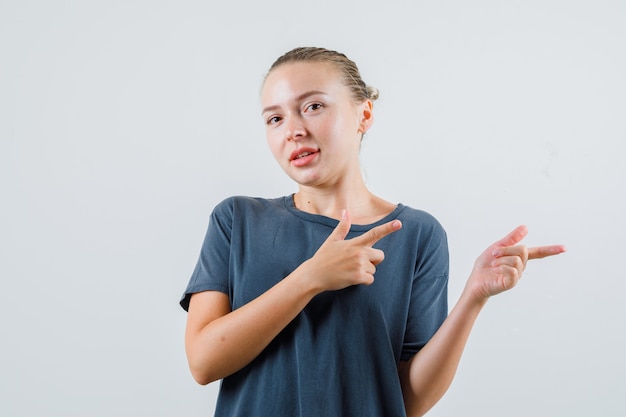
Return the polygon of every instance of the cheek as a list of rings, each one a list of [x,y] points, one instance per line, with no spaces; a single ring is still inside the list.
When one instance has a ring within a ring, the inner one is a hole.
[[[283,141],[279,140],[278,136],[273,132],[266,132],[266,141],[269,148],[274,157],[280,162],[283,158],[281,157],[282,153],[283,145],[282,147]]]
[[[351,148],[354,144],[355,141],[358,136],[358,126],[354,122],[354,118],[348,117],[344,116],[340,118],[336,118],[333,122],[328,124],[326,131],[328,137],[333,137],[336,142],[337,140],[336,146],[344,148]]]

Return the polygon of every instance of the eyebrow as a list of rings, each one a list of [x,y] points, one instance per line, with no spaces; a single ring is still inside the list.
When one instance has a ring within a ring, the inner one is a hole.
[[[320,94],[327,94],[322,91],[318,90],[313,90],[300,94],[300,95],[296,97],[295,101],[300,101],[310,96]],[[276,110],[280,108],[280,106],[278,105],[272,105],[264,108],[263,109],[261,114],[265,114],[267,112]]]

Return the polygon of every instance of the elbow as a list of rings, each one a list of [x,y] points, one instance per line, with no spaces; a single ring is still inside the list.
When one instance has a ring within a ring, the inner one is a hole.
[[[221,379],[221,377],[212,372],[211,368],[205,365],[203,366],[195,365],[190,362],[189,365],[190,371],[194,380],[200,385],[207,385],[217,380]]]
[[[405,400],[405,404],[408,417],[422,417],[435,406],[442,397],[445,392],[444,392],[428,395],[430,396],[423,395],[419,397],[416,397],[409,401]]]
[[[197,345],[186,344],[186,353],[189,370],[194,380],[200,385],[207,385],[223,377],[219,372],[218,359],[209,354],[211,352],[204,349],[200,349]]]
[[[207,385],[212,382],[221,378],[221,376],[217,375],[213,359],[204,355],[200,355],[192,349],[187,349],[187,361],[190,372],[194,380],[200,385]]]
[[[214,381],[214,380],[210,378],[203,375],[200,375],[192,372],[192,375],[195,381],[200,385],[204,386],[209,384]]]

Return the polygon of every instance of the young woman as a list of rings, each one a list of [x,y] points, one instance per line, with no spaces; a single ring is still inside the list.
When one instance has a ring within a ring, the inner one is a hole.
[[[226,199],[214,209],[200,257],[180,304],[188,311],[185,346],[192,375],[200,385],[222,379],[216,410],[216,416],[421,416],[441,398],[451,383],[473,323],[489,297],[516,286],[527,261],[564,252],[562,245],[529,248],[518,244],[527,232],[522,225],[484,251],[477,259],[461,297],[449,314],[447,302],[448,252],[445,232],[439,223],[427,213],[381,199],[366,189],[358,159],[361,140],[374,121],[373,102],[379,94],[363,82],[356,65],[342,54],[320,48],[297,48],[280,57],[271,67],[262,87],[262,114],[271,151],[286,174],[299,185],[296,194],[272,199],[237,197]]]

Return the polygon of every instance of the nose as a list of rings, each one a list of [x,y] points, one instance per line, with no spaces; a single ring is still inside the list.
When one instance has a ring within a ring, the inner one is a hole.
[[[285,129],[285,137],[287,141],[292,141],[300,139],[306,135],[306,130],[302,122],[303,121],[296,117],[290,117],[284,121]]]

